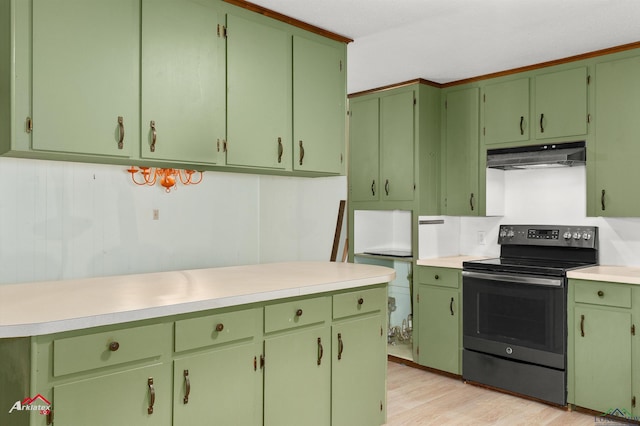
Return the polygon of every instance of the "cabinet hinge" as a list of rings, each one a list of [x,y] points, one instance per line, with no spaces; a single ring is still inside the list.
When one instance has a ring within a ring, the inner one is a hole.
[[[48,426],[53,424],[53,410],[50,408],[48,413],[46,415],[46,425]]]
[[[631,406],[635,408],[636,406],[636,398],[637,397],[633,396],[631,402]]]
[[[413,104],[414,106],[417,105],[417,100],[414,96],[413,100]]]
[[[265,365],[265,359],[264,355],[261,354],[260,357],[260,368],[263,369]]]
[[[448,109],[448,101],[445,101],[445,109]]]
[[[340,157],[340,163],[343,164],[343,155],[341,152]]]
[[[486,127],[483,127],[483,136],[487,135],[486,134]]]
[[[343,68],[343,64],[341,59],[339,62],[339,69],[341,72]]]
[[[223,146],[223,152],[227,152],[228,150],[228,144],[227,140],[222,139],[224,140],[222,140]]]
[[[486,103],[486,94],[483,94],[483,103]]]
[[[217,142],[217,152],[220,152],[220,140],[218,137]]]
[[[218,37],[227,38],[227,31],[226,27],[219,24],[217,26],[217,35]]]
[[[631,326],[631,333],[634,337],[635,335],[635,326],[633,323]]]
[[[587,85],[591,84],[590,83],[591,77],[589,74],[587,77]]]
[[[25,128],[26,133],[31,133],[31,132],[33,128],[33,122],[31,117],[27,117],[26,119],[26,123]]]
[[[421,348],[417,347],[416,352],[417,355],[419,355],[420,349]]]
[[[381,325],[380,330],[380,336],[383,336],[383,328]]]
[[[591,123],[591,115],[589,114],[587,114],[587,122],[588,124]]]
[[[383,409],[383,403],[384,402],[380,401],[380,410],[382,413]]]

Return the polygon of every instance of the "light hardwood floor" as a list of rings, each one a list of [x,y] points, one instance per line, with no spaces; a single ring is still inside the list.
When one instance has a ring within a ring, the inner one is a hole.
[[[552,406],[465,383],[461,380],[425,371],[394,362],[389,362],[387,381],[388,397],[387,408],[388,426],[431,425],[499,425],[504,426],[527,425],[537,426],[548,425],[605,425],[622,424],[613,421],[605,422],[601,418],[597,419],[592,415],[578,412],[571,412]]]

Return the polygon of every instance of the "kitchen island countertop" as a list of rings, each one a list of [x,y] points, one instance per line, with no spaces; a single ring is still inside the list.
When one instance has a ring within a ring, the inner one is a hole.
[[[640,267],[614,266],[601,265],[592,267],[578,269],[567,273],[568,278],[587,280],[613,282],[629,284],[636,284],[640,285]]]
[[[453,268],[462,269],[463,262],[467,261],[471,261],[485,259],[489,257],[482,256],[458,255],[456,256],[451,256],[417,260],[416,263],[419,266],[429,266],[438,267]]]
[[[332,262],[288,262],[251,265],[115,276],[81,279],[0,285],[0,338],[33,336],[185,313],[334,291],[390,282],[395,278],[395,271],[390,268],[373,265]]]

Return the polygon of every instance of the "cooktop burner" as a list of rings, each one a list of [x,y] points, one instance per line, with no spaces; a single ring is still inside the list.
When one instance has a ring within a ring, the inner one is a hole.
[[[510,273],[526,273],[538,275],[565,276],[567,270],[596,265],[592,262],[575,262],[553,259],[499,258],[492,258],[483,260],[463,262],[463,268],[468,270],[487,271],[492,271]]]

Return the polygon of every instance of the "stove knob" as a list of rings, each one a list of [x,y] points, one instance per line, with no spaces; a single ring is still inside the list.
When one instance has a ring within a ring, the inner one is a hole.
[[[515,234],[513,230],[509,230],[507,234],[508,237],[510,238],[514,237]]]
[[[591,238],[591,234],[588,233],[584,233],[583,237],[585,241],[586,240],[590,240]]]
[[[567,240],[571,239],[572,235],[571,232],[568,231],[563,234],[564,239]]]
[[[505,229],[501,229],[499,235],[499,236],[503,238],[506,237],[507,233]]]
[[[573,234],[573,238],[576,240],[580,239],[582,236],[580,232],[576,232]]]

